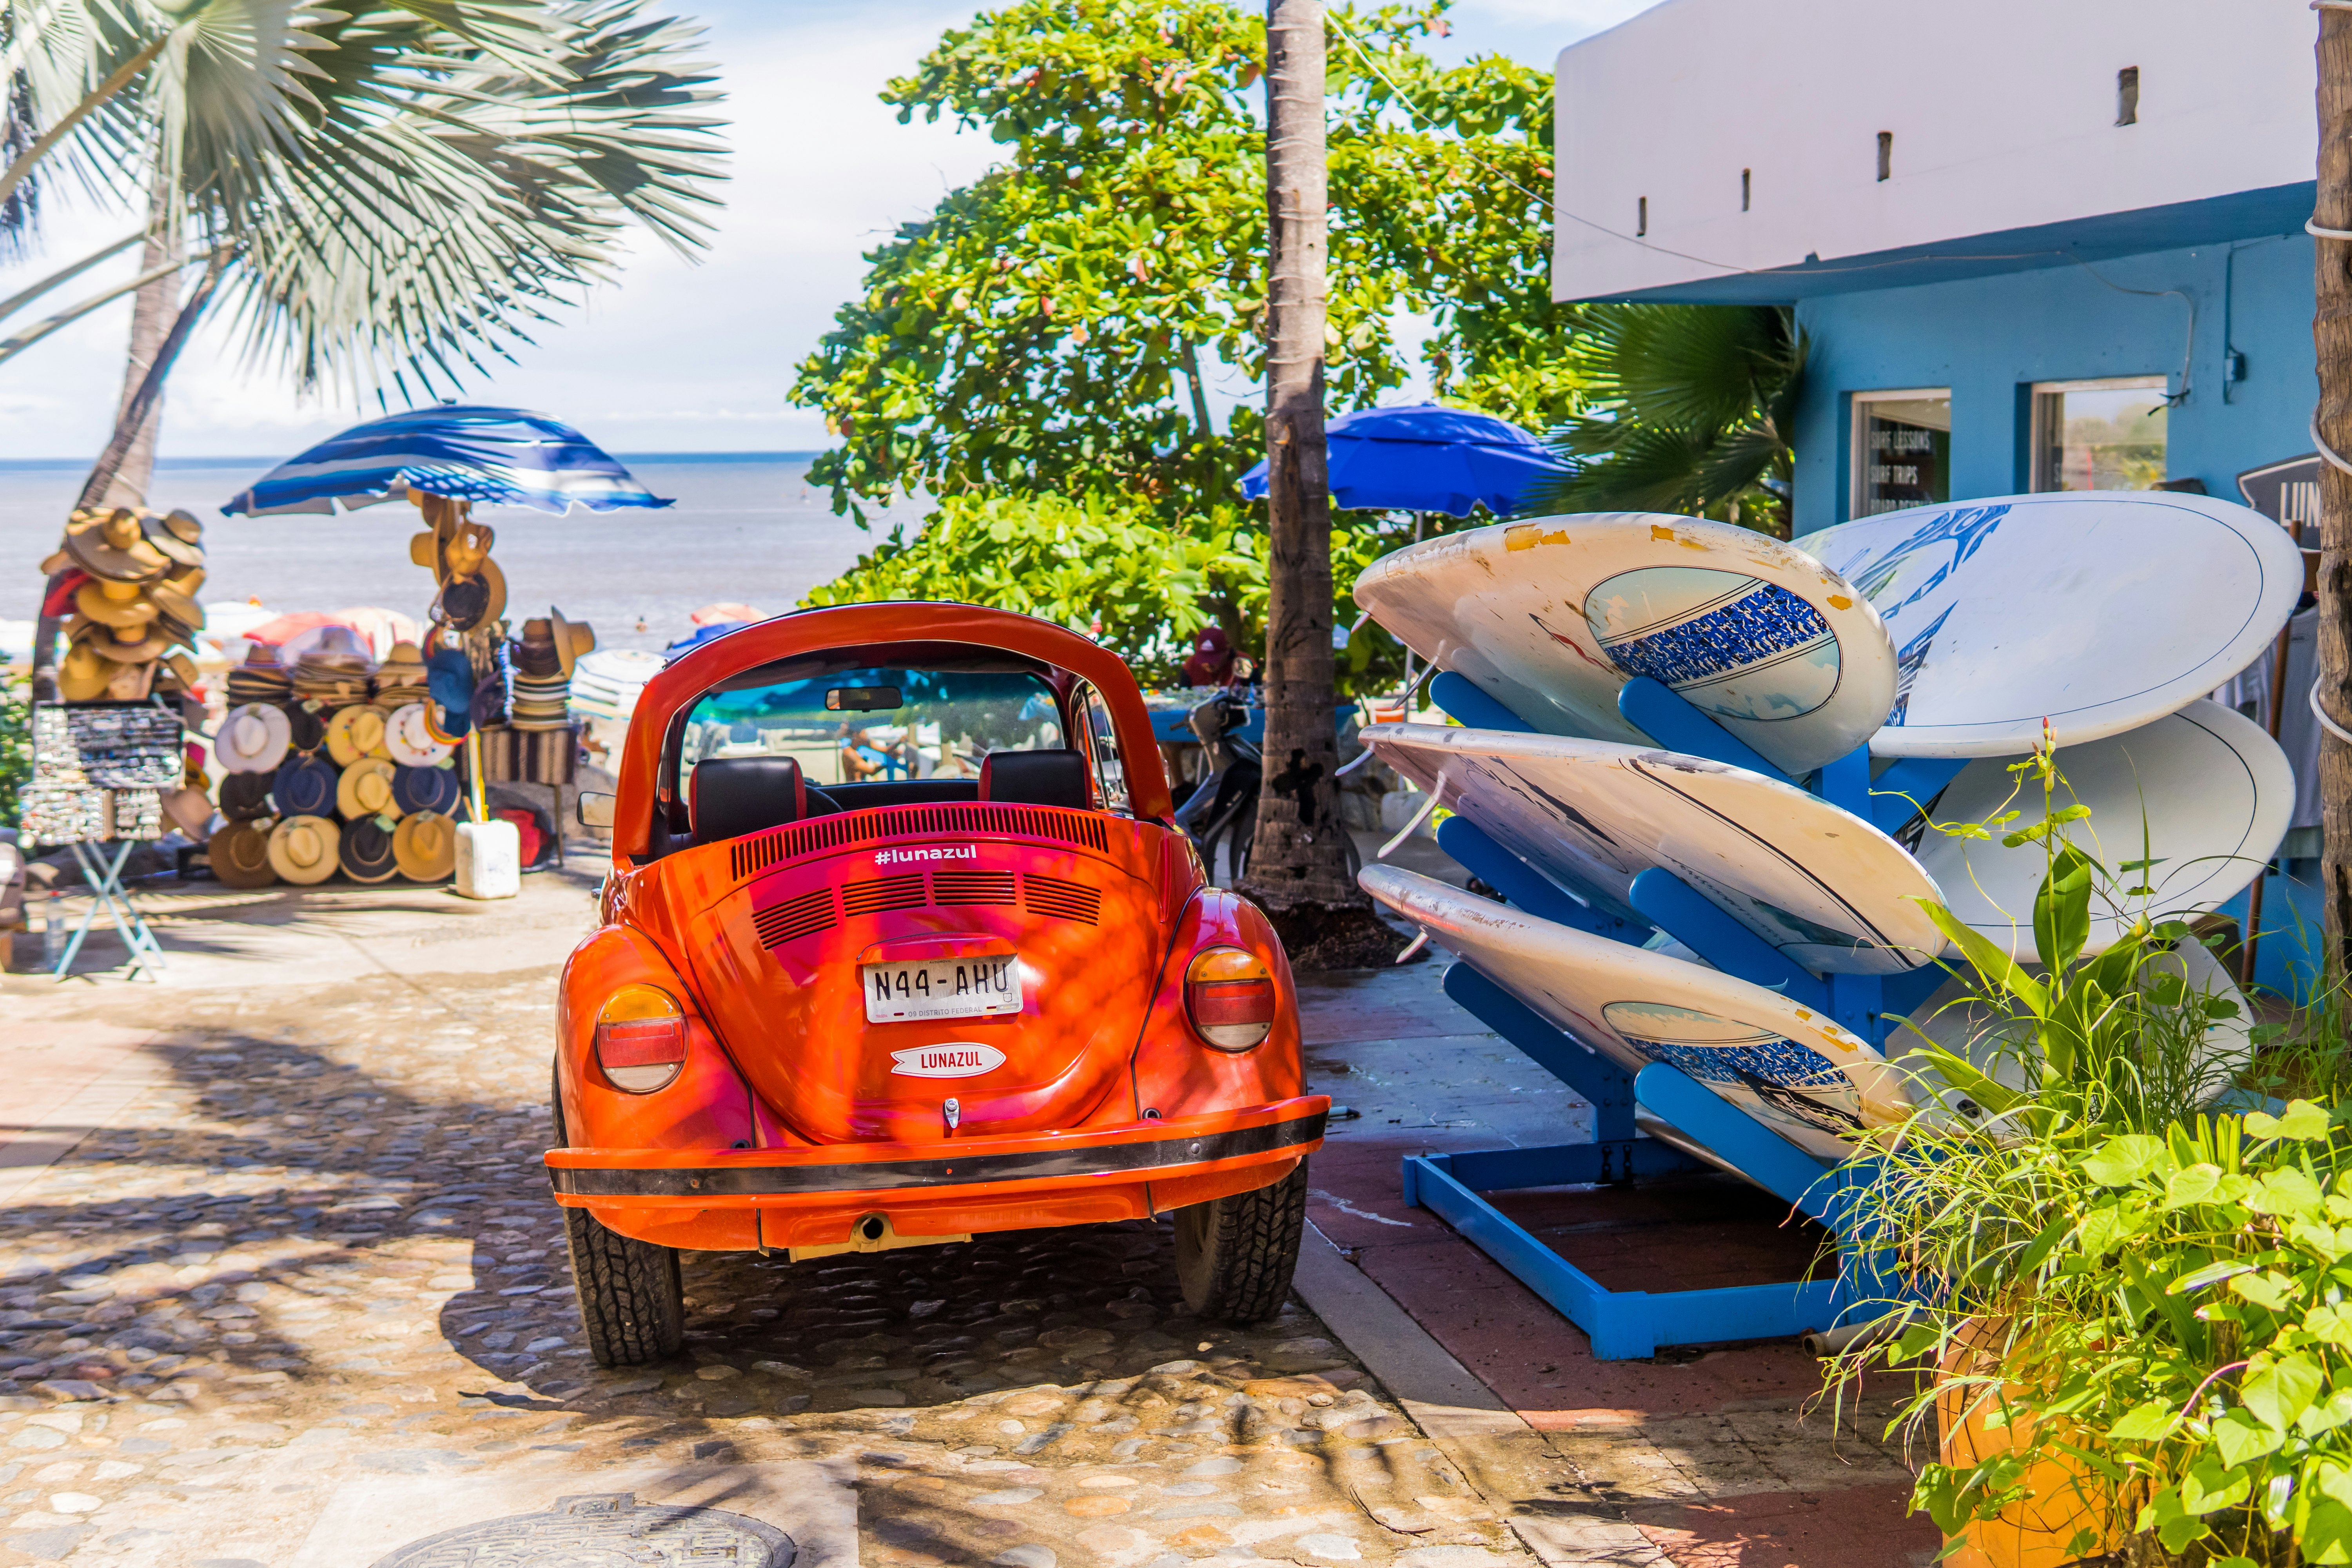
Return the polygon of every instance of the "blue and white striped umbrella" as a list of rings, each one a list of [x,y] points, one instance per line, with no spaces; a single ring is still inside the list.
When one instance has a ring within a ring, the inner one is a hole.
[[[339,501],[346,511],[403,499],[412,490],[486,504],[520,505],[562,516],[576,504],[594,511],[671,506],[674,501],[654,497],[615,459],[572,427],[544,415],[512,409],[451,405],[410,411],[353,426],[284,463],[221,508],[226,515],[331,514]]]

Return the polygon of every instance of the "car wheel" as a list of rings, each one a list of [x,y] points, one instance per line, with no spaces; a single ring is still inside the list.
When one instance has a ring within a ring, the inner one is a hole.
[[[684,1310],[677,1250],[626,1237],[603,1226],[584,1208],[564,1208],[563,1215],[583,1329],[593,1358],[603,1367],[637,1365],[675,1356],[682,1345]],[[558,1082],[551,1081],[551,1112],[555,1145],[568,1147]]]
[[[1178,1209],[1174,1215],[1176,1263],[1180,1285],[1188,1306],[1198,1315],[1241,1325],[1277,1316],[1286,1301],[1298,1256],[1306,1216],[1307,1166],[1303,1157],[1287,1177],[1269,1186]]]
[[[684,1321],[683,1293],[677,1250],[628,1237],[604,1226],[586,1208],[565,1208],[563,1212],[580,1310],[588,1347],[597,1364],[606,1368],[640,1365],[675,1356],[682,1346]]]

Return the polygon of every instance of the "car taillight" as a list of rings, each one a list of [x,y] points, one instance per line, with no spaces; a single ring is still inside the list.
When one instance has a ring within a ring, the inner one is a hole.
[[[594,1046],[600,1069],[615,1087],[632,1093],[649,1093],[667,1086],[681,1071],[687,1054],[688,1030],[684,1012],[671,996],[654,986],[635,984],[623,987],[603,1006],[594,1029]]]
[[[1185,989],[1186,1010],[1195,1029],[1206,1043],[1222,1049],[1239,1050],[1251,1048],[1266,1039],[1276,1014],[1277,1000],[1274,981],[1265,965],[1252,953],[1236,948],[1216,947],[1196,953],[1187,968]]]

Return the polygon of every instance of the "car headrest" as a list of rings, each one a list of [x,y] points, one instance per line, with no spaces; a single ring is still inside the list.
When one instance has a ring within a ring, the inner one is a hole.
[[[749,756],[707,760],[694,766],[691,776],[691,818],[694,840],[698,845],[738,837],[799,820],[807,815],[807,792],[798,761],[789,756]]]
[[[1085,761],[1079,752],[1068,748],[992,752],[983,759],[978,793],[982,801],[1088,809],[1091,804]]]

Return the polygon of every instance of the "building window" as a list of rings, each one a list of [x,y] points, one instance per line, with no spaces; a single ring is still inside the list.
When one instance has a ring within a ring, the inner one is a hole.
[[[1740,178],[1740,209],[1743,213],[1750,210],[1751,184],[1752,170],[1743,169]]]
[[[1860,518],[1910,507],[1939,503],[1949,500],[1950,392],[1948,388],[1872,392],[1853,395],[1852,517]]]
[[[2167,461],[2166,379],[2160,375],[2127,378],[2036,384],[2033,387],[2032,489],[2038,491],[2152,489],[2165,479]]]
[[[1876,180],[1882,183],[1891,179],[1893,132],[1881,130],[1876,136]]]
[[[2117,109],[2116,123],[2118,127],[2137,124],[2139,93],[2139,68],[2129,67],[2117,71]]]

